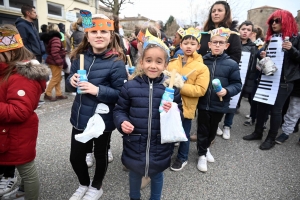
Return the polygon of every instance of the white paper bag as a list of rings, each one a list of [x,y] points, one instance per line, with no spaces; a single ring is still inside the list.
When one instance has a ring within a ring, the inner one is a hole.
[[[172,143],[184,141],[188,141],[188,140],[185,133],[183,128],[179,109],[177,103],[172,102],[172,106],[168,112],[164,111],[160,113],[160,117],[161,137],[161,143]]]

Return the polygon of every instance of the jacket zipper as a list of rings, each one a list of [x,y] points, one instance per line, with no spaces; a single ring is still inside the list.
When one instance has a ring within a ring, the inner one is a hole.
[[[209,107],[210,101],[211,92],[212,88],[211,90],[212,85],[211,84],[212,80],[211,80],[210,80],[209,85],[209,89],[208,98],[206,110],[209,110]],[[213,63],[213,68],[212,69],[211,78],[210,79],[212,79],[214,77],[215,68],[216,66],[216,62],[217,58],[216,57]]]
[[[148,135],[146,151],[146,160],[145,173],[145,177],[149,176],[148,175],[149,167],[149,154],[150,148],[151,132],[152,115],[152,104],[153,98],[152,100],[153,96],[153,80],[150,84],[150,80],[148,78],[149,86],[149,106],[148,123]]]
[[[78,127],[79,119],[79,115],[81,107],[82,95],[81,93],[80,95],[80,102],[78,111],[77,116],[77,123],[76,127]],[[92,66],[93,66],[96,56],[94,56],[93,59],[92,63],[89,67],[88,73],[87,74],[87,78],[89,74]]]

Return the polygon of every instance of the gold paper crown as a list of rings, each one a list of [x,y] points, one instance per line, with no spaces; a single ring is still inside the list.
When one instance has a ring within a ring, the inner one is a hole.
[[[181,26],[177,31],[178,35],[179,34],[182,38],[184,34],[184,30]]]
[[[24,47],[23,42],[19,33],[11,29],[8,29],[4,27],[0,27],[0,52],[4,52],[19,48]]]
[[[224,37],[228,40],[228,39],[230,36],[230,34],[235,34],[240,35],[240,34],[234,31],[231,31],[230,29],[222,27],[214,29],[209,32],[211,34],[211,38],[215,36],[219,36]]]
[[[168,55],[169,58],[170,56],[170,51],[169,49],[164,42],[160,39],[152,35],[148,30],[147,28],[143,43],[143,49],[145,49],[149,44],[153,44],[157,45],[161,47],[165,50]]]
[[[201,33],[199,29],[196,29],[192,27],[188,28],[188,29],[184,31],[183,36],[184,37],[190,35],[190,36],[194,36],[198,41],[200,44],[201,37]]]

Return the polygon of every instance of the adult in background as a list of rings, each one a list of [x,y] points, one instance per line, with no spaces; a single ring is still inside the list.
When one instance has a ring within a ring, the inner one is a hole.
[[[70,38],[71,49],[73,50],[79,46],[79,45],[82,41],[84,37],[84,28],[82,26],[82,18],[80,18],[82,17],[78,18],[76,23],[74,23],[72,29],[74,30]]]
[[[161,34],[161,40],[169,47],[168,39],[167,38],[165,33],[163,29],[163,22],[161,20],[157,20],[159,21],[156,21],[155,26],[160,30]]]
[[[211,7],[209,13],[208,18],[204,26],[204,32],[208,32],[216,28],[221,27],[228,28],[233,31],[236,31],[237,26],[238,22],[232,20],[232,16],[231,11],[229,4],[225,1],[216,1]],[[240,37],[236,34],[231,34],[228,40],[229,46],[224,52],[233,60],[239,63],[241,58],[241,42]],[[200,54],[203,56],[210,52],[210,50],[208,46],[208,42],[210,42],[210,34],[203,34],[200,42],[201,46],[198,52]],[[230,129],[228,128],[224,129],[224,133],[219,127],[216,134],[221,135],[225,133],[225,138],[230,138]],[[225,122],[231,119],[231,123],[227,123],[225,125],[230,128],[232,124],[232,118],[234,113],[229,113],[231,114],[226,114],[224,123]],[[191,141],[197,141],[197,135],[191,135]],[[230,118],[227,120],[226,116]]]
[[[25,47],[34,54],[37,60],[41,63],[42,61],[42,55],[46,52],[43,52],[45,48],[45,47],[41,46],[44,45],[42,41],[40,41],[40,39],[38,31],[33,23],[37,18],[38,17],[34,6],[28,5],[26,4],[21,7],[21,11],[24,17],[20,17],[16,20],[15,24],[20,34],[23,41]]]
[[[298,36],[298,29],[297,24],[293,16],[289,11],[283,10],[277,10],[271,14],[267,21],[268,27],[265,44],[265,50],[270,42],[273,35],[281,36],[283,40],[287,35],[290,41],[282,43],[282,47],[285,51],[284,50],[284,55],[281,74],[279,78],[279,87],[276,99],[274,105],[265,104],[265,103],[258,102],[257,115],[257,120],[254,132],[249,135],[243,137],[244,140],[261,140],[263,135],[263,129],[264,121],[270,110],[270,129],[266,138],[264,142],[258,147],[262,150],[268,150],[272,148],[275,144],[275,139],[282,121],[282,109],[284,104],[288,97],[291,93],[293,89],[295,80],[300,79],[300,72],[299,68],[300,60],[300,36]],[[262,59],[267,56],[265,51],[261,51],[260,55]]]

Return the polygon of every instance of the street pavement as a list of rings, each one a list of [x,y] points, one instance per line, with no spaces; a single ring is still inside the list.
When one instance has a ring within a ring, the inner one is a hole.
[[[255,129],[253,126],[249,127],[244,126],[245,115],[249,113],[249,104],[243,98],[240,113],[235,115],[234,124],[231,130],[231,136],[230,140],[225,140],[218,135],[210,150],[215,159],[215,163],[208,163],[208,169],[207,173],[200,172],[196,167],[198,158],[195,143],[191,141],[188,164],[181,172],[174,172],[169,169],[165,170],[164,175],[164,185],[162,195],[162,200],[198,200],[202,199],[221,200],[249,199],[258,200],[265,199],[300,200],[300,147],[298,140],[300,136],[299,132],[291,135],[287,142],[281,145],[277,145],[272,149],[268,151],[263,151],[258,148],[262,141],[245,141],[241,138]],[[74,96],[69,95],[69,99],[55,102],[47,102],[40,108],[36,110],[40,119],[38,140],[37,147],[37,156],[35,160],[40,179],[41,189],[40,200],[68,200],[78,187],[79,183],[69,161],[71,131],[72,127],[69,121],[71,107]],[[122,170],[121,156],[122,150],[122,140],[121,135],[115,130],[112,135],[111,146],[114,158],[113,162],[109,164],[108,170],[103,185],[103,189],[104,193],[101,199],[106,200],[124,200],[128,199],[129,188],[128,173]],[[150,195],[150,188],[149,186],[141,191],[143,200],[149,199]],[[91,179],[94,172],[94,167],[89,168]],[[173,156],[174,161],[178,149],[176,147]],[[195,133],[195,123],[193,123],[192,133]]]

